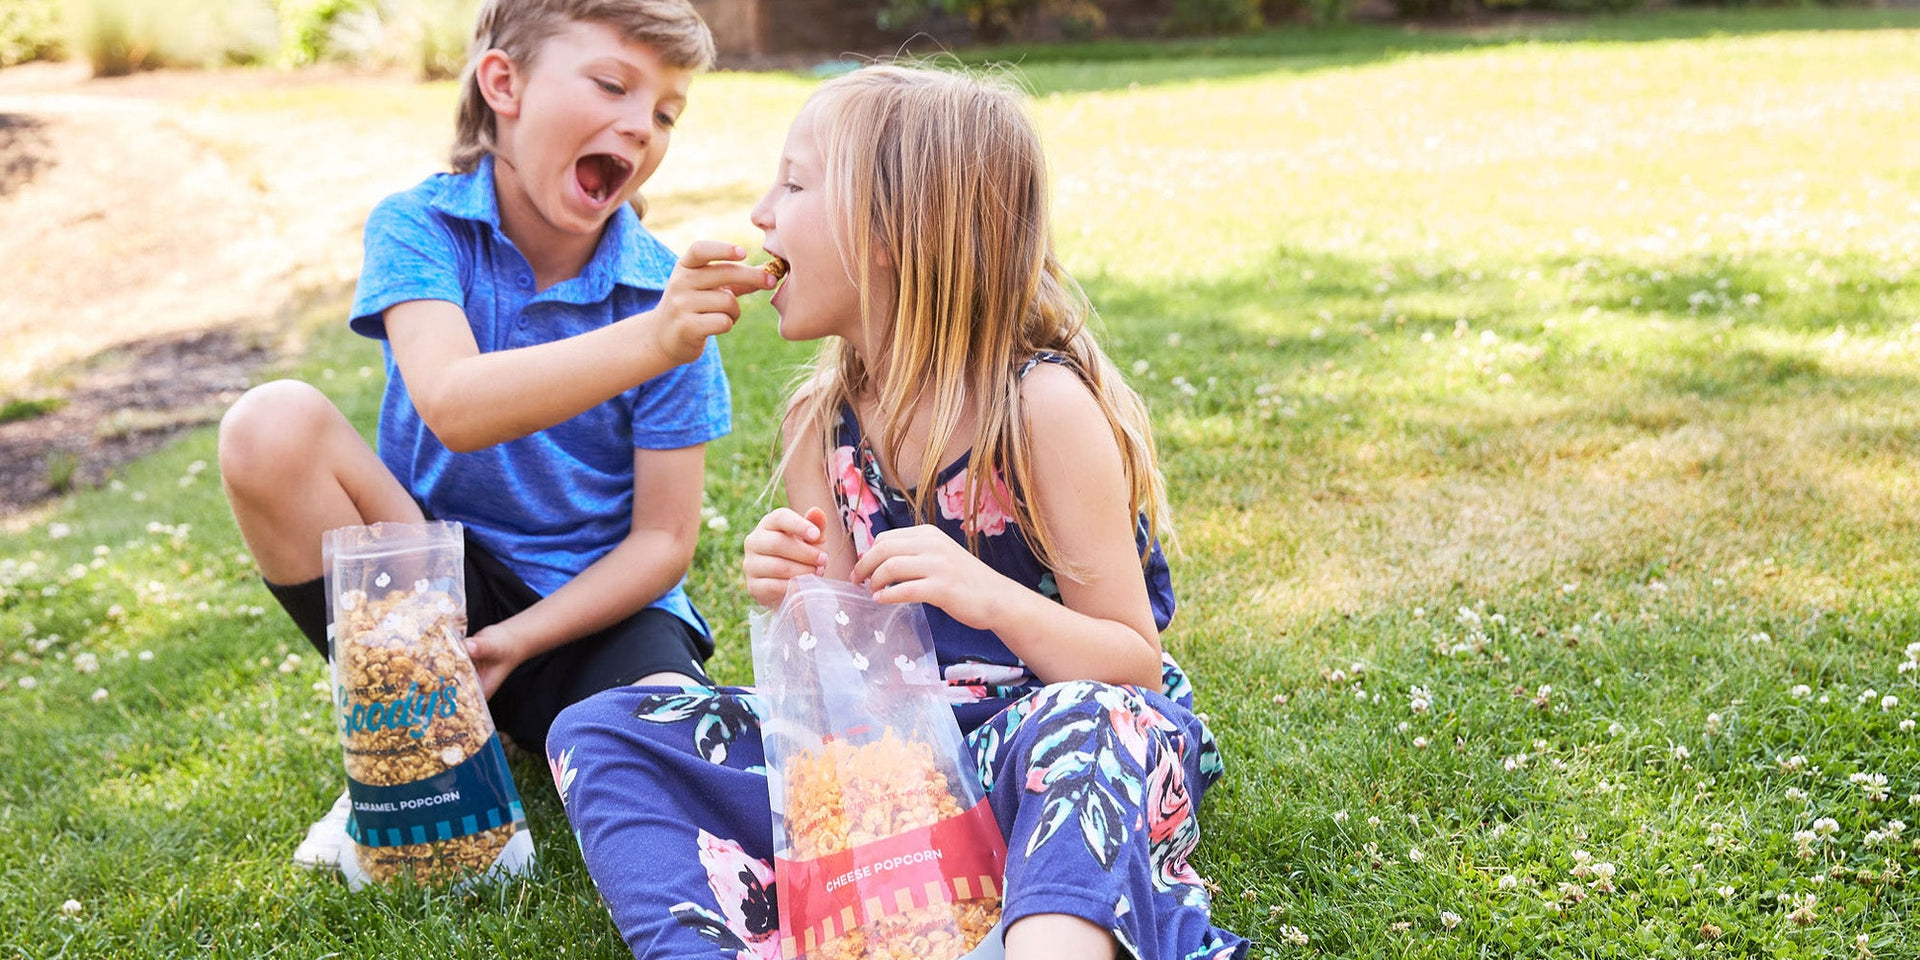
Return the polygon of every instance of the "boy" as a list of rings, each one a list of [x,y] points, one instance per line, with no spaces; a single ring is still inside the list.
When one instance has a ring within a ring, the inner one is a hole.
[[[698,241],[678,260],[640,225],[637,191],[663,158],[693,75],[713,61],[712,35],[686,0],[487,0],[480,12],[459,106],[451,172],[379,203],[369,218],[351,326],[386,345],[388,383],[379,421],[377,455],[318,389],[292,380],[263,384],[239,399],[221,423],[219,465],[237,523],[273,595],[324,657],[328,649],[319,537],[326,529],[384,521],[458,520],[466,529],[469,648],[499,730],[523,748],[538,751],[558,710],[601,689],[632,683],[703,684],[710,631],[681,588],[697,540],[705,444],[730,430],[730,402],[715,340],[739,318],[738,296],[773,284],[731,244]],[[349,809],[345,794],[294,854],[303,866],[336,865]]]

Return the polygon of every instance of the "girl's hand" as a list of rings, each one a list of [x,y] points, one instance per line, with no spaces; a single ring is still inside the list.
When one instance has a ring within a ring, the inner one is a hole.
[[[924,524],[882,532],[855,565],[850,579],[868,586],[877,602],[890,603],[921,602],[935,606],[965,625],[981,630],[993,630],[993,614],[1004,591],[1015,585],[935,526]]]
[[[819,507],[810,508],[804,517],[789,508],[781,507],[767,514],[745,539],[743,567],[748,593],[764,608],[772,609],[784,601],[791,578],[807,574],[824,575],[828,556],[823,546],[826,515]]]

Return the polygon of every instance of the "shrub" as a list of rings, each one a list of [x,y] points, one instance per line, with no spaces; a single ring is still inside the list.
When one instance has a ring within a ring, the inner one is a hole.
[[[388,23],[390,37],[388,45],[397,61],[410,64],[422,79],[444,79],[457,76],[464,67],[479,0],[410,0]]]
[[[96,75],[121,75],[138,70],[165,67],[208,67],[262,62],[275,50],[274,11],[267,0],[220,0],[211,3],[192,0],[80,0],[68,6],[74,51],[86,57]]]
[[[1162,32],[1176,35],[1235,33],[1255,29],[1262,25],[1261,0],[1175,0],[1174,8],[1162,25]]]
[[[60,0],[6,0],[0,3],[0,68],[37,59],[56,59],[63,55],[64,42]]]
[[[278,59],[285,65],[297,66],[314,64],[326,60],[365,60],[378,45],[382,23],[381,11],[372,0],[277,0],[280,42]]]

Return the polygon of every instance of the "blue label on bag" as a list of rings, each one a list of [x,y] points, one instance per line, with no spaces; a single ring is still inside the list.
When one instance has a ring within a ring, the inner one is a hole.
[[[497,733],[481,749],[460,764],[426,779],[392,786],[374,786],[349,778],[348,789],[353,809],[347,824],[348,834],[363,847],[380,847],[427,843],[457,838],[525,820]]]

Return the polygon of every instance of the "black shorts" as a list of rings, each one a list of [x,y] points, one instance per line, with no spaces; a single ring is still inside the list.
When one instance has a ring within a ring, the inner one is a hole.
[[[714,653],[713,641],[673,613],[649,607],[609,627],[529,658],[510,674],[487,703],[497,728],[523,749],[541,752],[552,720],[564,708],[602,690],[627,685],[653,672],[681,673],[701,683],[711,683],[702,665]],[[543,598],[502,562],[467,534],[464,547],[466,604],[469,635],[508,619]],[[323,577],[295,585],[267,584],[268,589],[323,658],[328,656],[326,633],[328,606]]]

